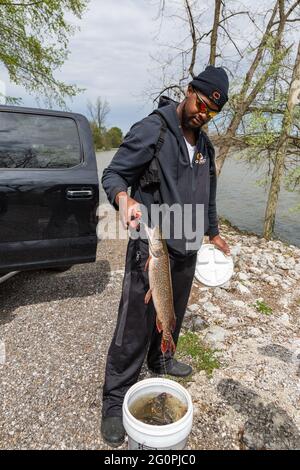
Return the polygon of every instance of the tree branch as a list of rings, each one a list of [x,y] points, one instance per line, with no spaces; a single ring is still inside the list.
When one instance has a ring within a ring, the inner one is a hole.
[[[0,6],[7,6],[20,7],[35,6],[39,4],[45,3],[45,0],[37,0],[37,1],[29,3],[5,3],[0,1]]]
[[[228,37],[236,49],[241,58],[243,58],[243,56],[235,43],[226,29],[223,25],[220,25],[220,26],[225,32]]]
[[[244,96],[249,87],[255,72],[260,62],[263,55],[265,45],[267,40],[269,36],[269,33],[273,25],[273,22],[275,18],[277,12],[278,4],[278,0],[277,0],[272,12],[272,14],[268,23],[265,31],[260,43],[258,47],[257,53],[246,75],[243,86],[241,91],[241,95]]]
[[[287,20],[290,15],[297,6],[300,5],[300,0],[297,0],[290,8],[285,15],[285,20]]]
[[[180,93],[184,95],[184,93],[183,88],[176,84],[167,86],[162,90],[159,93],[154,99],[153,97],[153,103],[158,100],[158,99],[163,93],[172,89],[176,89],[179,90]]]
[[[282,114],[285,112],[284,109],[274,108],[266,106],[258,107],[253,106],[249,106],[247,112],[249,113],[256,112],[260,112],[274,114]]]
[[[194,67],[196,58],[197,46],[196,36],[195,29],[194,21],[190,5],[188,0],[185,0],[185,4],[188,16],[192,41],[192,56],[190,65],[188,70],[193,79],[195,76],[194,71]]]
[[[210,65],[215,65],[216,55],[217,38],[218,32],[218,28],[220,25],[220,16],[221,4],[221,0],[215,0],[214,19],[214,20],[211,37],[210,53],[209,62]]]

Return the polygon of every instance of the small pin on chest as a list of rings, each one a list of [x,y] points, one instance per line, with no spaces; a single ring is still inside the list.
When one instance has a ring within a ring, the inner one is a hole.
[[[196,155],[195,159],[195,163],[198,164],[204,164],[206,161],[206,157],[200,152],[199,151]]]

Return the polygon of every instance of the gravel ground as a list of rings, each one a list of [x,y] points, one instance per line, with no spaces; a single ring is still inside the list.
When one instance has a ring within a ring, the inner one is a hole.
[[[106,353],[112,333],[115,321],[122,281],[122,275],[117,273],[111,283],[112,267],[107,258],[108,247],[106,242],[100,244],[96,263],[75,266],[65,273],[56,273],[49,271],[21,273],[0,286],[0,343],[2,344],[2,360],[0,364],[0,448],[5,449],[104,449],[108,448],[101,439],[99,428],[100,424],[101,396]],[[119,264],[123,264],[125,243],[118,245]],[[112,255],[112,265],[116,264],[116,258]],[[5,363],[3,359],[3,348],[5,347]]]
[[[65,273],[42,271],[21,273],[0,286],[0,449],[109,449],[100,436],[101,397],[106,354],[114,328],[122,282],[126,245],[124,241],[104,241],[99,244],[96,263],[75,266]],[[222,289],[208,289],[195,282],[190,300],[191,307],[183,328],[194,330],[217,351],[221,365],[210,378],[203,372],[197,373],[184,385],[191,391],[195,412],[194,426],[189,441],[188,449],[299,448],[300,409],[299,405],[300,343],[299,335],[300,291],[300,250],[278,244],[278,255],[272,257],[277,248],[262,242],[256,237],[242,236],[234,230],[222,227],[231,246],[236,246],[236,271],[231,284]],[[258,313],[251,305],[256,298],[262,298],[273,310],[269,316]],[[268,275],[263,281],[261,273],[267,271]],[[198,320],[205,320],[204,330]],[[141,377],[149,376],[145,368]],[[256,259],[258,246],[262,253]],[[269,263],[267,270],[262,263]],[[283,284],[284,292],[279,289]]]

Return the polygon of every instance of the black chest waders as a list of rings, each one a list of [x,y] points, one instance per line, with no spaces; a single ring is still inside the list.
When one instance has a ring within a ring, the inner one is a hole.
[[[156,313],[152,301],[145,305],[145,296],[149,288],[148,272],[144,270],[148,256],[148,244],[139,239],[135,240],[130,238],[127,249],[125,271],[116,327],[107,357],[105,380],[103,391],[103,405],[102,412],[103,416],[122,416],[122,406],[124,397],[128,389],[138,380],[139,374],[146,356],[148,367],[153,370],[160,370],[163,374],[173,357],[169,352],[162,356],[161,349],[161,336],[156,329]],[[175,344],[177,343],[194,276],[197,253],[184,258],[178,258],[170,257],[170,262],[173,290],[173,296],[176,319],[176,326],[173,336]],[[153,112],[159,116],[162,122],[160,134],[156,146],[154,156],[138,183],[141,187],[152,193],[154,204],[161,204],[162,200],[160,192],[159,163],[157,158],[164,142],[167,125],[163,117],[158,113]]]

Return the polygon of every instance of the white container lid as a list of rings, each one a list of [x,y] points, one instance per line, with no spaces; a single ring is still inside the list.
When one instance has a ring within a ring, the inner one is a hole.
[[[234,265],[233,260],[231,256],[226,256],[223,252],[218,249],[212,244],[203,244],[198,252],[196,265],[195,276],[197,280],[205,285],[210,286],[218,286],[222,285],[228,281],[233,274]]]

